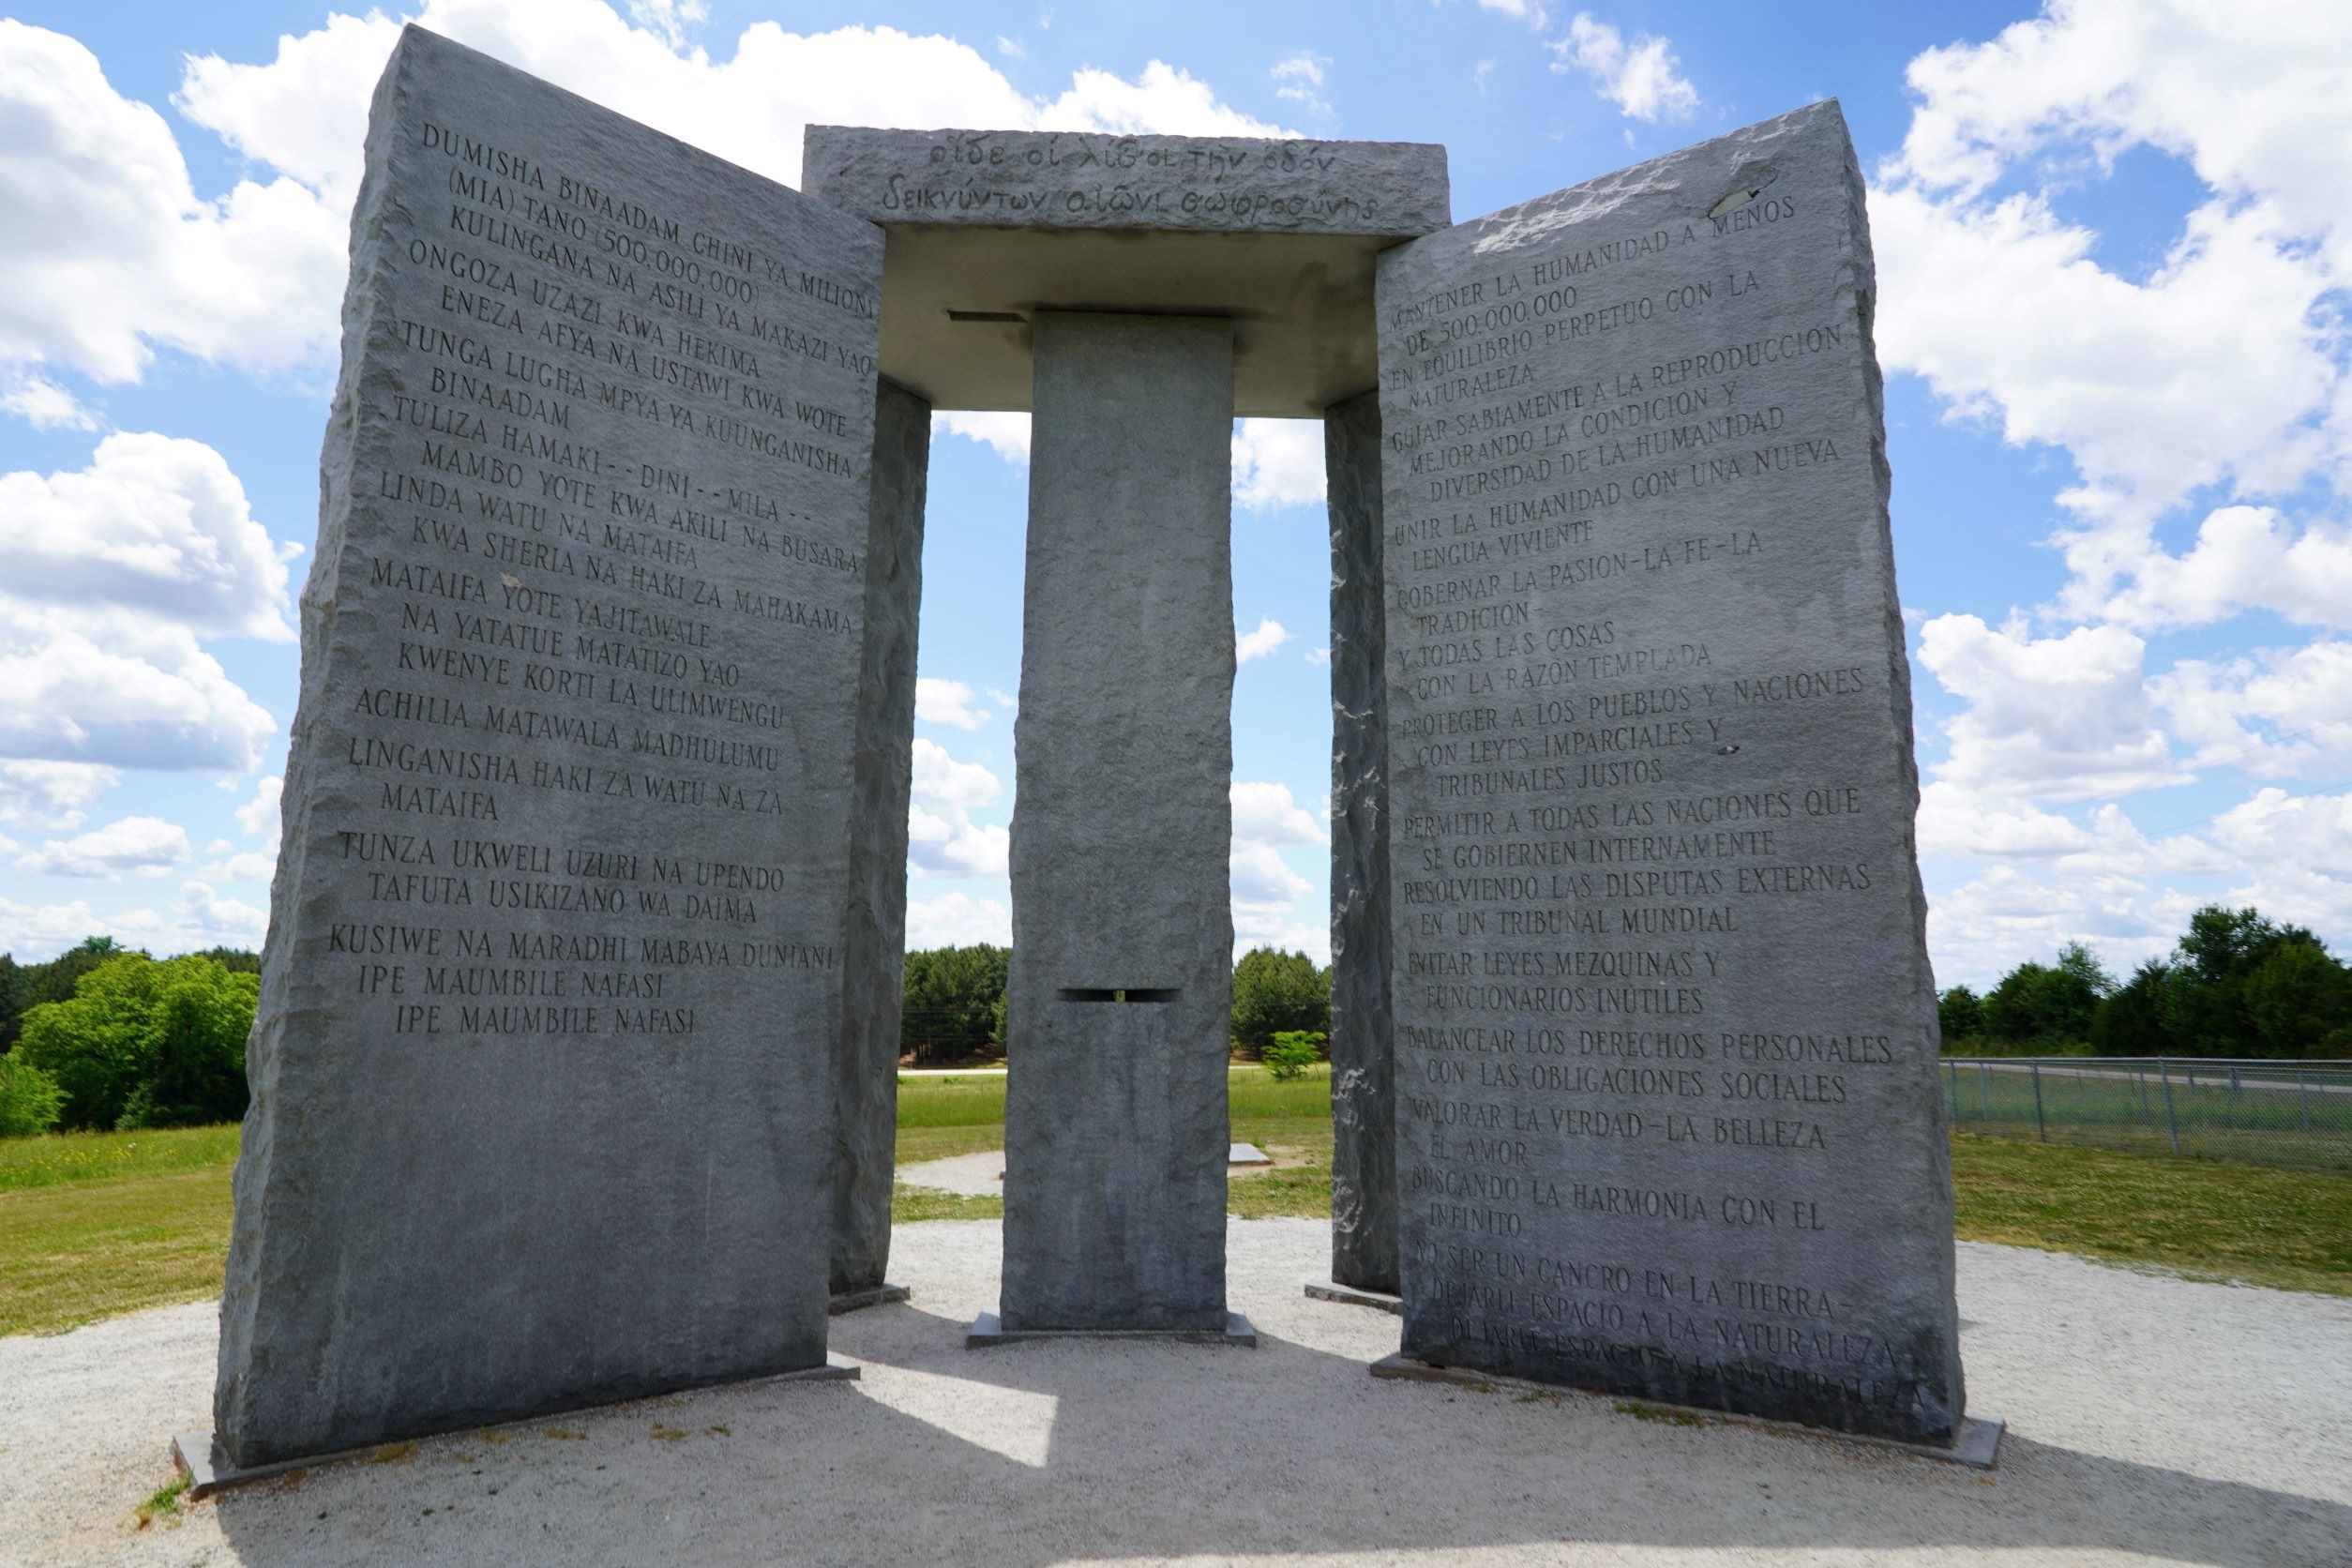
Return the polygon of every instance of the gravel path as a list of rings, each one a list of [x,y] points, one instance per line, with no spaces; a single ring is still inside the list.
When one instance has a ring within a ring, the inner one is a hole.
[[[964,1323],[994,1300],[999,1238],[994,1223],[932,1223],[899,1229],[891,1276],[914,1286],[915,1301],[835,1320],[836,1349],[866,1364],[863,1383],[739,1386],[567,1416],[510,1436],[437,1439],[391,1462],[332,1467],[189,1506],[181,1522],[133,1530],[131,1508],[169,1478],[168,1435],[205,1424],[215,1331],[212,1304],[148,1311],[53,1338],[0,1338],[0,1561],[253,1563],[1048,1562],[1111,1560],[1808,1563],[2169,1560],[2226,1565],[2352,1563],[2352,1301],[2156,1277],[2029,1251],[1964,1244],[1959,1276],[1972,1408],[2012,1423],[1995,1475],[1804,1437],[1635,1419],[1586,1395],[1537,1398],[1371,1380],[1364,1364],[1396,1345],[1393,1317],[1304,1298],[1300,1284],[1328,1264],[1326,1224],[1275,1220],[1232,1223],[1230,1297],[1259,1327],[1261,1349],[1064,1342],[963,1351]]]

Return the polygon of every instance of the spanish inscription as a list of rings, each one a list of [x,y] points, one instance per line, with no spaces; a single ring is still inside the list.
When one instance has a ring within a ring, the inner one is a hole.
[[[1934,1072],[1933,995],[1913,849],[1908,678],[1893,588],[1862,188],[1836,106],[1825,104],[1389,251],[1380,273],[1400,1193],[1407,1355],[1925,1441],[1949,1441],[1964,1409],[1953,1316],[1950,1186]]]
[[[218,1417],[234,1458],[249,1463],[668,1386],[823,1361],[830,1045],[838,1016],[852,709],[860,650],[880,238],[869,227],[412,27],[389,67],[371,126],[317,563],[306,596],[304,669],[228,1296]]]

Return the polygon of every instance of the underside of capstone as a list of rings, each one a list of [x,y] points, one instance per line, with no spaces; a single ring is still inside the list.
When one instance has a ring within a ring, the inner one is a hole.
[[[911,131],[810,126],[805,138],[803,188],[885,228],[882,372],[942,409],[1028,410],[1034,318],[1039,310],[1218,316],[1233,322],[1235,414],[1319,418],[1329,404],[1373,387],[1378,369],[1371,300],[1375,262],[1382,249],[1445,226],[1450,209],[1444,148],[1422,143],[954,130]]]

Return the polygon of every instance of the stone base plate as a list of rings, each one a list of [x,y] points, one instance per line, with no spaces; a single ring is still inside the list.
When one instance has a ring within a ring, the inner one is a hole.
[[[381,1452],[387,1444],[376,1444],[242,1468],[233,1465],[212,1431],[179,1434],[172,1440],[172,1454],[177,1468],[190,1479],[187,1496],[191,1501],[225,1489],[322,1466],[365,1458]],[[856,1380],[863,1375],[859,1364],[837,1356],[828,1356],[827,1364],[706,1386],[736,1387],[774,1382]],[[479,1427],[465,1427],[429,1436],[439,1437],[475,1431],[496,1431],[534,1425],[591,1407],[580,1407]]]
[[[911,1288],[901,1285],[885,1283],[876,1287],[835,1295],[830,1299],[828,1310],[830,1316],[837,1316],[871,1306],[911,1301]]]
[[[1327,1279],[1309,1281],[1304,1287],[1304,1294],[1310,1298],[1343,1304],[1370,1307],[1401,1316],[1403,1304],[1399,1296],[1368,1289],[1345,1285]]]
[[[1135,1330],[1101,1329],[1004,1329],[996,1312],[983,1311],[974,1321],[965,1340],[967,1349],[990,1348],[1018,1341],[1065,1339],[1158,1340],[1257,1348],[1257,1331],[1244,1315],[1228,1311],[1224,1330],[1146,1329]]]
[[[1983,1470],[1993,1470],[2006,1422],[1998,1418],[1965,1417],[1953,1446],[1946,1448],[1862,1434],[1847,1433],[1792,1422],[1620,1395],[1488,1373],[1467,1367],[1441,1367],[1393,1353],[1369,1364],[1374,1378],[1439,1382],[1473,1388],[1504,1388],[1553,1395],[1583,1395],[1589,1397],[1610,1398],[1688,1413],[1710,1425],[1737,1425],[1880,1448]]]

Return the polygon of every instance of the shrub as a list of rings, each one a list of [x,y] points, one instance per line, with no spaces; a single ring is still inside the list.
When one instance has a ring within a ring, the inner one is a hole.
[[[13,1054],[0,1057],[0,1138],[26,1137],[45,1132],[57,1123],[64,1102],[64,1093],[47,1074]]]
[[[1296,1078],[1309,1066],[1320,1059],[1328,1036],[1319,1031],[1287,1031],[1274,1033],[1263,1053],[1263,1059],[1274,1078],[1284,1080]]]

